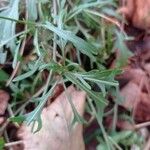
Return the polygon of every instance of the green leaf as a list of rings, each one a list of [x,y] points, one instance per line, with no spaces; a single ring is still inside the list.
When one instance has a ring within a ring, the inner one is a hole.
[[[120,72],[121,74],[121,71],[117,69],[113,69],[115,70],[104,70],[106,71],[93,70],[88,72],[74,73],[75,76],[80,77],[81,77],[85,80],[87,80],[95,83],[98,84],[108,85],[113,86],[118,86],[118,82],[114,80],[115,75],[119,74]]]
[[[73,73],[67,72],[64,74],[66,78],[81,89],[85,91],[86,93],[87,91],[87,93],[91,98],[97,100],[102,102],[100,103],[107,105],[107,102],[102,100],[101,97],[101,93],[99,92],[95,92],[89,89],[83,84],[81,84],[83,83],[79,81]]]
[[[25,120],[25,116],[18,116],[16,117],[10,117],[9,120],[13,122],[21,123]]]
[[[106,105],[102,105],[101,101],[103,101],[105,101],[105,99],[101,93],[99,96],[99,98],[102,100],[100,101],[101,100],[95,100],[94,98],[94,101],[96,105],[97,112],[97,116],[98,116],[100,121],[102,122],[103,117],[104,113],[104,108],[105,110]]]
[[[27,114],[20,116],[18,116],[10,118],[11,121],[21,123],[22,121],[26,121],[24,122],[28,125],[30,125],[32,122],[34,126],[34,124],[37,120],[38,124],[37,128],[33,128],[33,131],[36,132],[40,130],[42,126],[41,116],[41,112],[47,100],[53,93],[54,89],[56,86],[58,82],[59,81],[56,81],[51,88],[46,94],[39,98],[35,98],[34,101],[37,101],[35,100],[39,101],[39,103],[37,107],[31,112]]]
[[[94,46],[80,38],[70,31],[66,31],[58,28],[52,25],[52,24],[48,22],[47,21],[45,25],[42,25],[43,27],[48,29],[52,31],[57,34],[57,35],[65,40],[72,42],[73,44],[77,49],[78,50],[82,53],[88,56],[94,61],[96,61],[96,58],[92,55],[95,54],[95,55],[98,54],[98,51]]]
[[[13,66],[13,70],[16,66],[18,61],[19,52],[19,50],[21,43],[21,39],[18,43],[17,47],[16,45],[15,53],[12,66]]]
[[[34,20],[35,21],[36,20],[38,16],[37,5],[37,0],[27,0],[27,4],[28,16],[29,20]]]
[[[39,48],[38,35],[38,29],[36,29],[34,37],[34,42],[33,40],[34,46],[38,56],[40,57],[41,55],[40,48]]]
[[[104,98],[106,95],[106,89],[104,84],[101,84],[97,83],[97,84],[101,90],[101,91],[103,95]]]
[[[0,137],[0,150],[4,150],[4,146],[5,142],[3,138],[4,137]]]
[[[10,21],[11,20],[1,19],[0,22],[0,45],[5,41],[6,41],[15,35],[16,26],[16,22]],[[9,7],[8,5],[7,9],[1,12],[0,11],[0,16],[5,17],[7,17],[13,19],[18,20],[19,15],[18,8],[19,4],[19,0],[10,0]],[[12,53],[16,45],[15,42],[15,38],[14,38],[7,44],[7,45],[9,48],[10,46]]]
[[[89,90],[91,90],[91,86],[80,76],[78,76],[78,78],[81,82],[82,84],[86,86]]]
[[[38,122],[38,126],[37,129],[34,129],[34,132],[36,132],[42,127],[41,118],[41,113],[42,109],[44,106],[48,98],[52,95],[55,88],[58,82],[59,81],[56,81],[51,88],[46,94],[39,98],[35,98],[39,101],[40,101],[40,102],[36,108],[31,112],[25,115],[25,122],[28,124],[26,125],[32,124],[30,123],[36,121]]]
[[[0,52],[0,64],[4,64],[6,62],[7,52]]]
[[[114,77],[116,75],[121,73],[121,69],[110,69],[106,70],[92,70],[88,72],[80,72],[79,76],[80,75],[84,77],[93,78],[95,78],[101,79],[112,76]],[[77,74],[78,76],[78,73],[74,73]]]
[[[110,143],[111,141],[113,145],[114,143],[118,144],[121,144],[125,146],[129,146],[135,144],[139,144],[141,147],[142,142],[142,138],[139,138],[139,135],[135,132],[128,130],[130,131],[125,131],[117,132],[112,135],[108,137],[110,141]],[[102,150],[107,148],[106,143],[100,143],[102,144],[98,145],[97,150]]]
[[[25,79],[31,76],[36,72],[37,68],[34,69],[28,72],[16,77],[16,78],[13,79],[13,82],[20,81]]]
[[[132,56],[133,55],[131,51],[129,51],[129,50],[125,44],[124,41],[125,43],[125,38],[121,32],[118,32],[116,29],[116,33],[115,31],[117,37],[114,47],[114,49],[118,49],[119,51],[119,55],[120,55],[117,61],[116,65],[119,67],[126,65],[127,63],[128,58]]]
[[[3,82],[8,80],[9,76],[6,72],[1,69],[0,70],[0,82]]]
[[[68,99],[74,114],[74,119],[73,117],[72,126],[75,122],[79,122],[80,124],[87,123],[84,119],[84,118],[80,116],[75,107],[71,99],[69,97]]]
[[[92,78],[84,77],[84,79],[95,83],[99,83],[112,86],[118,86],[120,84],[117,82],[110,81],[103,79],[96,79]]]
[[[38,59],[34,65],[35,66],[31,69],[33,70],[28,71],[28,72],[16,77],[16,78],[13,79],[13,82],[19,81],[27,78],[33,75],[37,70],[41,62],[40,63],[40,59]]]
[[[80,115],[77,111],[75,107],[69,94],[65,93],[68,100],[70,104],[73,111],[74,117],[71,124],[73,126],[75,122],[79,122],[80,124],[87,123],[87,121],[82,117]],[[66,87],[64,84],[64,88],[66,91]]]
[[[67,68],[53,61],[49,62],[51,63],[41,65],[39,68],[39,70],[41,70],[46,69],[51,70],[55,72],[60,73],[64,72],[66,69]]]
[[[115,11],[117,10],[112,9],[109,7],[104,7],[102,10],[102,12],[106,14],[107,15],[114,17],[118,18],[116,19],[121,19],[121,16]]]
[[[113,1],[107,0],[103,1],[99,1],[93,2],[88,3],[87,0],[84,4],[80,4],[79,6],[74,7],[74,8],[70,13],[68,18],[67,21],[71,19],[76,15],[77,15],[83,11],[88,8],[91,8],[96,6],[97,7],[101,7],[107,5],[115,5],[111,2]]]
[[[27,33],[30,31],[28,29],[27,31],[23,31],[16,34],[11,37],[10,37],[4,41],[0,41],[0,49],[2,47],[17,37]],[[12,54],[16,53],[14,52],[13,50]],[[1,15],[0,17],[1,19]]]

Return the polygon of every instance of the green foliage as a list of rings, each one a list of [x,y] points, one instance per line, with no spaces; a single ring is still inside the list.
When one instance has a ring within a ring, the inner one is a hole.
[[[4,19],[1,19],[0,22],[0,44],[4,42],[13,37],[16,33],[15,34],[16,26],[16,22]],[[18,6],[19,4],[19,0],[10,0],[10,2],[8,6],[8,7],[1,12],[0,11],[0,16],[10,18],[15,19],[17,20],[19,16]],[[12,53],[14,53],[15,46],[16,46],[15,42],[15,38],[11,39],[7,44],[6,43],[7,47],[10,47]]]
[[[4,146],[5,143],[3,138],[1,136],[0,139],[0,150],[3,150]]]
[[[0,82],[1,82],[8,81],[6,80],[10,77],[9,76],[6,72],[1,69],[0,70]]]
[[[7,7],[0,12],[0,63],[4,65],[7,60],[11,60],[12,67],[15,71],[18,62],[20,62],[20,66],[16,75],[11,81],[9,87],[12,92],[12,101],[10,105],[15,116],[10,118],[11,121],[20,123],[24,120],[28,125],[33,124],[33,131],[36,132],[42,127],[41,116],[41,112],[48,98],[53,96],[55,87],[58,83],[63,85],[65,90],[68,84],[73,84],[78,88],[86,92],[87,94],[87,104],[89,108],[88,111],[92,117],[96,118],[102,132],[101,137],[103,140],[103,144],[108,150],[112,147],[112,142],[103,125],[104,111],[106,107],[109,103],[107,99],[108,93],[110,89],[114,89],[116,93],[118,86],[118,82],[114,80],[117,74],[121,73],[121,69],[107,69],[104,65],[111,54],[118,48],[121,56],[116,63],[119,67],[125,64],[127,59],[130,54],[124,43],[125,39],[124,34],[116,29],[114,25],[105,23],[106,16],[109,15],[120,19],[120,17],[115,11],[117,5],[115,1],[111,0],[81,0],[83,1],[75,0],[74,2],[66,0],[55,0],[51,1],[45,0],[28,0],[24,1],[14,0],[10,0],[8,7]],[[87,121],[79,115],[70,98],[68,99],[74,113],[73,123],[77,121],[81,123],[87,123]],[[1,69],[0,72],[0,81],[6,82],[9,77],[5,71]],[[34,104],[35,109],[26,114],[26,108],[30,103]],[[26,44],[31,43],[32,48],[24,46],[24,40]],[[34,128],[34,124],[38,122],[38,127]],[[117,140],[112,138],[117,143],[121,142]],[[22,57],[20,51],[24,51]]]
[[[89,43],[85,41],[79,37],[78,37],[71,32],[72,31],[68,31],[60,30],[60,29],[55,27],[51,24],[48,22],[46,22],[46,25],[42,26],[52,31],[58,35],[58,36],[62,38],[66,41],[68,41],[72,42],[74,46],[84,54],[85,54],[91,58],[91,60],[96,61],[94,56],[92,55],[94,54],[96,55],[98,53],[95,47]]]
[[[29,18],[28,16],[29,20],[31,20],[35,21],[37,19],[38,15],[37,5],[35,4],[37,4],[37,0],[27,0],[27,12],[29,16]],[[33,12],[34,12],[34,13],[33,14]]]
[[[0,64],[4,64],[6,60],[7,54],[7,52],[0,52]]]
[[[40,59],[39,59],[33,64],[35,65],[30,66],[30,70],[27,72],[13,79],[14,82],[22,80],[27,78],[33,75],[37,70],[40,65]]]
[[[116,32],[116,39],[117,37],[116,42],[114,46],[114,49],[118,49],[121,50],[117,53],[119,53],[119,57],[116,65],[119,66],[123,66],[128,62],[126,61],[129,56],[132,56],[132,53],[129,51],[124,42],[125,40],[125,39],[124,35],[120,33],[116,30],[115,34]]]
[[[109,138],[110,142],[112,142],[112,143],[116,148],[121,150],[121,148],[120,148],[115,144],[121,144],[125,146],[123,147],[127,147],[126,148],[131,145],[135,144],[141,146],[143,141],[142,137],[139,138],[139,136],[136,132],[130,131],[120,131],[122,132],[117,132],[111,136]],[[103,150],[107,149],[107,147],[105,143],[101,143],[97,148],[97,150]]]

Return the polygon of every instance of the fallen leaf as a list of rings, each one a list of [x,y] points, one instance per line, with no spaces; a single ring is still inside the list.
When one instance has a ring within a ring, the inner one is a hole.
[[[140,99],[139,103],[138,103],[136,108],[134,117],[137,122],[143,122],[150,121],[150,114],[149,116],[150,112],[150,99],[147,93],[141,93],[140,98]]]
[[[124,6],[118,10],[119,12],[124,14],[127,18],[127,19],[131,20],[132,23],[135,27],[146,30],[150,29],[150,0],[125,0],[125,6]]]
[[[4,90],[0,90],[0,116],[3,116],[7,107],[8,103],[8,102],[10,98],[9,94],[5,91]],[[4,118],[2,117],[0,117],[0,125],[4,120]]]
[[[150,65],[146,64],[143,70],[139,68],[134,69],[136,68],[127,67],[124,72],[124,74],[120,76],[119,81],[119,82],[123,82],[123,80],[128,81],[128,83],[123,86],[120,91],[121,96],[125,99],[124,100],[122,104],[121,104],[124,108],[132,110],[135,121],[140,122],[145,122],[150,120],[150,115],[149,117],[150,109],[150,101],[149,79],[147,74],[149,70],[149,66]]]
[[[145,69],[149,75],[150,77],[150,63],[146,64],[144,68],[145,68]]]
[[[142,69],[138,68],[137,69],[131,68],[133,69],[129,69],[126,73],[126,75],[131,77],[131,81],[138,85],[139,86],[140,86],[142,81],[146,75],[144,71]]]
[[[68,89],[59,96],[56,99],[53,103],[46,108],[44,108],[41,115],[42,123],[42,127],[40,131],[35,133],[31,133],[31,126],[33,125],[27,126],[24,123],[23,125],[20,130],[19,129],[18,136],[23,140],[24,146],[24,150],[75,150],[85,150],[84,145],[82,133],[82,125],[78,123],[76,123],[71,127],[72,120],[74,115],[71,107],[67,97],[65,95],[69,95],[76,109],[81,116],[83,116],[84,111],[84,107],[86,96],[85,92],[79,91],[78,91],[72,86],[71,85]]]
[[[131,81],[139,86],[141,83],[143,79],[146,75],[144,71],[142,69],[138,68],[132,68],[129,66],[125,68],[122,69],[124,70],[123,74],[120,75],[116,78],[119,82],[121,88],[123,88],[126,84],[127,86],[127,83],[131,82]]]
[[[3,115],[7,107],[8,101],[10,97],[9,96],[7,92],[3,90],[0,90],[0,115]]]
[[[124,98],[124,100],[122,104],[125,108],[129,109],[133,109],[135,107],[139,100],[140,94],[141,92],[139,88],[135,83],[131,82],[129,82],[121,91],[121,93],[120,93],[123,98]]]
[[[4,122],[4,118],[2,117],[0,117],[0,125]]]

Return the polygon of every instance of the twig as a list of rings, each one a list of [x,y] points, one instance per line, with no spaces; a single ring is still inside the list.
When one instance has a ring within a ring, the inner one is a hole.
[[[113,133],[116,129],[116,126],[118,118],[118,104],[116,103],[114,107],[114,113],[113,117],[114,115],[113,120],[112,127],[112,131]]]
[[[3,133],[3,132],[9,123],[11,121],[7,120],[6,120],[0,128],[0,137]]]
[[[6,129],[4,132],[4,136],[7,143],[11,142],[9,140],[9,139]],[[9,150],[13,150],[14,149],[10,147]]]
[[[144,128],[150,126],[150,121],[149,121],[147,122],[146,122],[138,124],[135,125],[131,124],[127,127],[124,129],[131,130],[138,130],[142,128]]]
[[[149,126],[150,126],[150,121],[142,123],[135,125],[134,124],[134,129],[138,129],[143,128]]]
[[[124,21],[125,23],[125,14],[122,14],[121,29],[121,31],[124,32],[124,28],[125,24]],[[126,6],[125,5],[125,0],[122,0],[122,7]]]
[[[16,145],[23,144],[23,141],[21,140],[19,141],[18,141],[7,143],[3,146],[5,147],[10,147]]]
[[[56,51],[57,47],[56,40],[57,36],[55,32],[54,34],[54,38],[53,45],[53,60],[56,61]],[[53,10],[54,16],[55,18],[56,17],[57,13],[57,4],[56,0],[53,0]],[[53,22],[54,24],[58,24],[57,23],[56,19],[54,18]]]

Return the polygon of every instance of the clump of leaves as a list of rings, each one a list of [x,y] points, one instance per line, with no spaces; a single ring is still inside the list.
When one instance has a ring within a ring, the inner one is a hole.
[[[40,116],[42,110],[48,98],[53,96],[54,90],[57,84],[62,84],[65,90],[68,84],[72,83],[78,88],[86,92],[89,108],[89,112],[91,116],[96,118],[102,131],[103,138],[107,145],[107,149],[111,149],[111,141],[103,125],[104,109],[109,103],[106,98],[108,90],[112,88],[117,91],[118,87],[118,83],[114,79],[115,76],[121,72],[119,68],[110,70],[105,67],[106,61],[114,50],[120,48],[123,59],[119,60],[119,65],[124,65],[128,56],[124,56],[128,50],[123,43],[125,36],[118,30],[114,24],[106,22],[110,21],[107,16],[119,18],[115,11],[117,5],[115,1],[111,0],[84,0],[80,1],[76,0],[73,2],[69,0],[54,0],[50,1],[46,0],[28,0],[24,1],[18,0],[11,0],[6,7],[3,8],[0,13],[0,57],[0,61],[4,67],[0,69],[0,73],[5,81],[8,77],[3,77],[7,72],[5,65],[8,61],[12,60],[9,67],[14,70],[10,75],[7,84],[12,91],[12,95],[13,99],[10,105],[12,111],[16,117],[10,119],[14,121],[20,121],[25,120],[29,124],[38,121],[39,125],[37,130],[41,129],[42,124]],[[80,116],[72,104],[71,106],[74,113],[74,122],[86,123],[86,121],[82,118]],[[34,104],[35,109],[27,113],[26,108],[29,104]],[[27,48],[28,43],[31,43],[32,50]],[[95,89],[97,87],[97,92]]]

